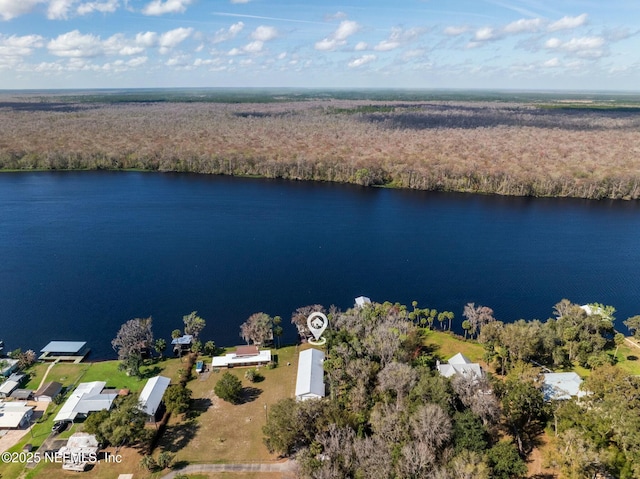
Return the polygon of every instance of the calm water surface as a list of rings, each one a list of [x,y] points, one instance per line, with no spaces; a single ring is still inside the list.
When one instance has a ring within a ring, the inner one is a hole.
[[[182,327],[182,316],[195,309],[208,321],[202,339],[214,339],[219,346],[239,344],[239,325],[258,310],[284,317],[285,340],[294,341],[295,331],[288,321],[294,308],[314,303],[348,308],[361,293],[379,301],[389,300],[454,311],[458,325],[466,302],[491,306],[500,320],[549,318],[554,304],[564,297],[578,303],[597,301],[617,307],[618,327],[625,318],[640,313],[640,203],[559,199],[524,199],[361,188],[356,186],[169,174],[97,172],[0,174],[0,336],[7,348],[40,349],[50,340],[88,340],[94,359],[114,357],[110,342],[123,322],[131,318],[153,316],[155,336],[169,338],[171,330]]]

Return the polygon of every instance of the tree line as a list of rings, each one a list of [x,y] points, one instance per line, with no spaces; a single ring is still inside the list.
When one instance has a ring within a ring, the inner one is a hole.
[[[503,194],[501,195],[640,199],[640,160],[635,150],[640,138],[636,111],[622,109],[584,110],[542,109],[533,104],[465,102],[394,102],[329,99],[257,104],[175,103],[70,104],[64,109],[47,109],[10,107],[0,108],[0,169],[10,170],[127,169],[233,175],[252,175],[274,178],[339,182],[431,190]]]
[[[554,317],[543,323],[536,321],[505,324],[495,319],[491,308],[470,304],[465,307],[465,330],[482,344],[492,373],[479,377],[456,375],[449,380],[436,372],[436,361],[442,358],[429,346],[428,335],[435,321],[416,319],[417,303],[411,307],[389,303],[375,303],[343,312],[333,307],[328,311],[330,325],[324,369],[329,395],[324,399],[299,402],[287,398],[271,407],[263,432],[268,450],[298,459],[302,477],[315,478],[518,478],[527,475],[526,462],[544,430],[552,437],[546,462],[570,478],[589,478],[606,473],[625,478],[639,477],[640,432],[637,426],[640,398],[640,381],[612,365],[615,361],[616,336],[613,327],[615,309],[597,303],[585,309],[564,299],[554,307]],[[584,387],[591,392],[584,400],[544,401],[541,367],[570,368],[577,363],[593,370]],[[324,309],[318,304],[294,311],[291,322],[297,326],[302,337],[307,336],[302,319],[310,312]],[[444,329],[448,319],[444,317],[440,326]],[[439,317],[429,311],[425,317]]]

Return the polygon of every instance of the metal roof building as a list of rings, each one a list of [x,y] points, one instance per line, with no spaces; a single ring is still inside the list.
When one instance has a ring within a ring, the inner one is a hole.
[[[305,400],[315,398],[321,398],[325,396],[324,372],[323,365],[325,355],[322,350],[311,348],[300,352],[299,357],[295,395],[297,400]]]
[[[148,380],[140,394],[139,398],[140,408],[145,413],[150,416],[155,416],[164,394],[170,383],[170,378],[161,376],[156,376]]]
[[[93,381],[95,382],[80,383],[64,404],[54,419],[55,422],[60,421],[73,421],[78,416],[86,416],[91,412],[110,409],[113,402],[117,396],[117,393],[102,394],[102,390],[106,387],[106,382],[100,381]]]
[[[0,429],[14,429],[27,426],[32,415],[33,411],[33,406],[28,406],[26,402],[20,401],[4,402],[0,401]]]
[[[448,360],[448,364],[443,364],[437,363],[437,369],[441,375],[448,378],[458,374],[467,377],[473,377],[478,379],[482,377],[482,369],[478,363],[474,363],[461,353],[458,353]]]
[[[566,372],[562,373],[547,373],[543,374],[544,381],[542,390],[544,395],[545,400],[565,400],[570,399],[573,397],[581,397],[585,395],[585,391],[580,390],[580,387],[582,380],[578,374],[574,372]]]

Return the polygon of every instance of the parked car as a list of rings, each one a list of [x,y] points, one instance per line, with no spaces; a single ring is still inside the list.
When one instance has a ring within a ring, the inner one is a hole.
[[[53,424],[52,429],[52,433],[56,434],[60,433],[66,429],[66,428],[69,423],[65,421],[60,421]]]

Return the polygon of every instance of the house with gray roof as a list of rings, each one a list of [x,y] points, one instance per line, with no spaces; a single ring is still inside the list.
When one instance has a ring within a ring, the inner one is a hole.
[[[92,412],[96,412],[102,410],[109,410],[118,394],[113,390],[103,393],[107,382],[95,381],[94,382],[80,383],[64,404],[54,419],[54,422],[63,421],[73,421],[78,417],[86,417]]]

